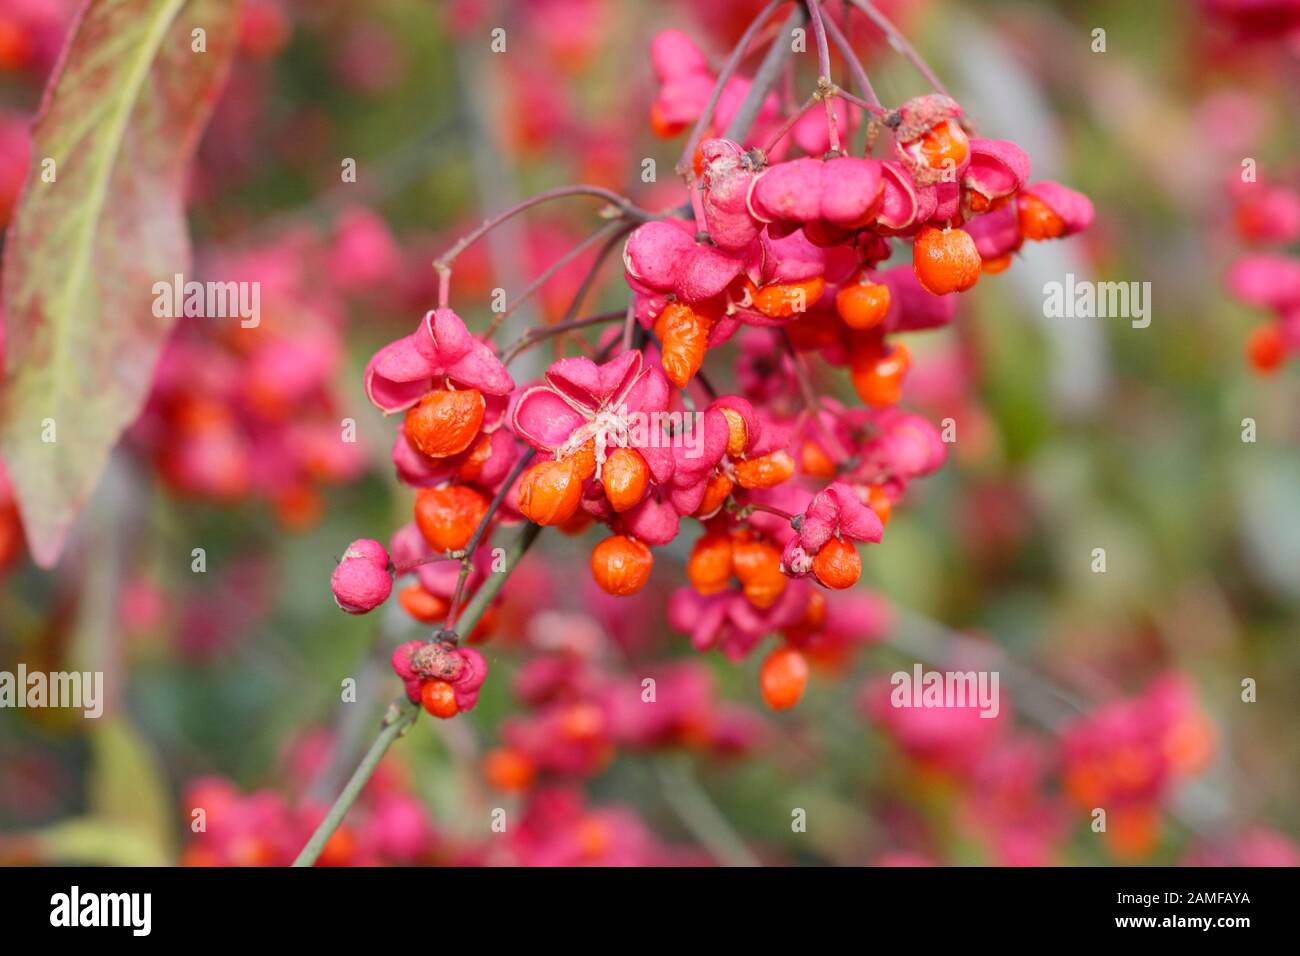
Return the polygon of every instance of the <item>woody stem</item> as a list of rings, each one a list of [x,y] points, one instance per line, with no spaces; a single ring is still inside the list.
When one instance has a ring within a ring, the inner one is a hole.
[[[753,123],[770,91],[778,80],[784,66],[792,53],[792,44],[788,40],[792,31],[804,22],[805,12],[802,5],[797,5],[784,22],[780,32],[769,48],[753,79],[749,92],[723,134],[725,138],[739,142],[746,134]]]

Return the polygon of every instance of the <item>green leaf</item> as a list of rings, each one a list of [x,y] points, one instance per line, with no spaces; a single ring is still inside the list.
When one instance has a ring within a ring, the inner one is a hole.
[[[91,736],[93,764],[87,785],[87,814],[17,835],[19,844],[31,840],[43,864],[109,865],[114,866],[166,866],[175,859],[174,820],[177,815],[155,755],[137,731],[125,719],[105,717],[96,721]]]
[[[175,319],[153,315],[154,284],[189,270],[190,250],[184,212],[184,195],[193,152],[226,76],[236,40],[238,0],[91,0],[80,17],[33,129],[32,167],[5,243],[3,306],[7,342],[5,376],[0,385],[0,449],[8,465],[34,560],[52,567],[78,511],[94,487],[121,432],[134,420],[147,396],[154,366]],[[197,29],[203,29],[202,45],[193,41]]]

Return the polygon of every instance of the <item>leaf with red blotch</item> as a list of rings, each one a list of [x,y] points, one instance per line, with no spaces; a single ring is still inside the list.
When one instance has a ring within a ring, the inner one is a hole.
[[[154,286],[190,269],[190,248],[184,209],[185,189],[196,144],[224,84],[236,43],[239,0],[90,0],[75,24],[34,125],[31,169],[4,245],[3,314],[7,330],[4,378],[0,383],[0,451],[7,462],[34,559],[45,568],[55,564],[74,518],[99,479],[112,449],[147,397],[156,361],[175,320],[154,315]]]

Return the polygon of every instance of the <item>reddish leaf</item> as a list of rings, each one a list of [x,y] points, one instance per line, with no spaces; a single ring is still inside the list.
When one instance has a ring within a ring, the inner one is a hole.
[[[47,568],[55,562],[77,512],[97,483],[109,453],[146,398],[157,357],[175,320],[153,315],[153,284],[189,271],[190,251],[184,213],[184,192],[194,148],[223,84],[234,48],[239,4],[234,0],[91,0],[80,16],[34,126],[31,170],[6,240],[2,307],[7,331],[5,380],[0,385],[0,447],[12,477],[33,558]],[[197,52],[194,31],[202,28],[205,51]],[[53,159],[53,182],[43,176]]]

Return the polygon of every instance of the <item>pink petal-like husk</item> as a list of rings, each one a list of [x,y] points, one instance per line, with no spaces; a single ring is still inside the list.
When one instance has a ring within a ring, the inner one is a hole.
[[[421,453],[408,441],[403,430],[399,429],[392,448],[391,457],[399,479],[404,483],[413,487],[431,487],[449,479],[454,473],[460,462],[453,459],[435,459]]]
[[[504,396],[509,394],[515,387],[514,381],[493,350],[485,343],[476,338],[471,340],[468,350],[462,357],[447,367],[447,375],[460,384],[478,389],[486,395]]]
[[[911,177],[903,166],[896,162],[890,161],[882,164],[883,191],[877,215],[877,219],[881,226],[891,230],[904,230],[916,221],[919,205],[917,189]]]
[[[1023,242],[1015,202],[1007,202],[996,210],[976,217],[966,222],[962,228],[971,235],[982,259],[986,260],[1000,257],[1018,250]]]
[[[586,418],[578,412],[553,389],[546,386],[534,386],[524,392],[516,402],[512,419],[512,430],[539,451],[552,452],[564,444],[573,431],[586,423]]]
[[[675,279],[673,290],[680,299],[690,302],[700,301],[720,294],[743,269],[743,261],[710,246],[701,245],[696,247],[681,260]]]
[[[372,357],[364,373],[365,390],[370,402],[387,414],[404,410],[416,404],[432,387],[436,367],[417,349],[414,336],[406,336],[383,347]]]
[[[648,413],[666,410],[672,393],[671,386],[660,367],[656,365],[645,369],[632,385],[614,398],[614,406],[620,410],[626,409],[628,413]]]
[[[764,259],[762,267],[762,284],[795,282],[802,281],[822,275],[825,269],[827,250],[810,242],[801,228],[781,235],[774,235],[772,229],[764,229],[760,238],[764,251]]]
[[[629,237],[624,247],[624,264],[629,275],[647,287],[661,291],[673,291],[682,261],[697,247],[691,233],[683,229],[680,221],[655,220],[638,226]]]
[[[694,73],[706,73],[710,70],[706,57],[690,36],[681,30],[667,29],[656,33],[650,43],[650,60],[657,79],[661,82],[677,77]]]
[[[882,173],[880,161],[855,157],[842,157],[825,162],[822,178],[822,190],[820,204],[820,218],[840,227],[852,228],[865,224],[879,197]]]
[[[415,335],[417,348],[439,367],[448,367],[466,355],[474,339],[458,315],[452,309],[437,309],[428,311]]]
[[[990,200],[1010,195],[1020,189],[1028,179],[1030,172],[1030,161],[1026,152],[1012,141],[973,138],[969,140],[970,150],[970,163],[963,177],[963,184],[968,188],[974,189]]]
[[[878,279],[889,288],[891,296],[890,307],[883,324],[886,332],[912,331],[940,327],[951,323],[955,316],[957,305],[957,295],[935,296],[920,285],[910,264],[904,264],[882,271]]]
[[[751,214],[762,222],[782,221],[793,222],[806,222],[820,217],[820,208],[823,172],[826,164],[822,160],[805,157],[769,167],[754,178],[749,191],[748,203]]]
[[[650,546],[666,545],[677,536],[681,516],[669,503],[657,501],[654,497],[647,497],[637,505],[622,515],[622,522],[626,531]]]

